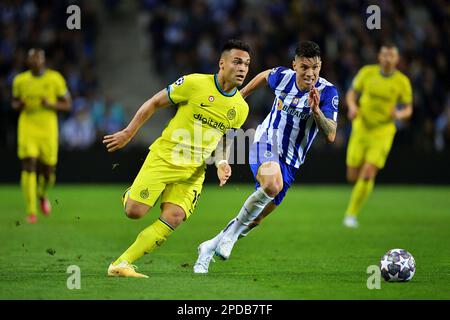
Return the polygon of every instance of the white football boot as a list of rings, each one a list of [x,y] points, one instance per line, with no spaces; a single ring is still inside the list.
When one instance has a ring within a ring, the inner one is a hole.
[[[213,257],[215,248],[211,240],[207,240],[199,245],[198,250],[198,258],[193,267],[194,273],[205,274],[203,273],[208,273],[209,265],[211,261],[211,259],[214,263],[215,261]]]
[[[230,255],[235,243],[236,243],[236,240],[233,240],[227,237],[223,237],[220,241],[215,249],[215,254],[221,258],[221,259],[225,260],[229,259]]]
[[[359,224],[356,217],[354,216],[346,216],[343,222],[344,226],[348,227],[349,228],[358,228]]]

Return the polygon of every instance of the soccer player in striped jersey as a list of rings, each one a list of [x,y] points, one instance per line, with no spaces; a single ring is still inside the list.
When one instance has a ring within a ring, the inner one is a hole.
[[[319,130],[323,133],[329,143],[334,142],[336,131],[339,96],[335,86],[323,78],[319,77],[321,66],[321,57],[319,45],[311,41],[305,41],[299,43],[296,49],[293,64],[293,70],[285,67],[279,67],[261,72],[240,91],[245,98],[266,82],[275,95],[271,110],[263,122],[257,127],[254,141],[250,149],[250,166],[256,180],[256,191],[248,197],[238,214],[217,236],[200,244],[198,258],[194,266],[194,273],[208,273],[209,264],[214,253],[223,259],[228,259],[234,245],[239,237],[247,235],[250,230],[260,224],[261,220],[277,208],[285,196],[288,189],[294,181],[296,172],[305,160],[306,155]]]

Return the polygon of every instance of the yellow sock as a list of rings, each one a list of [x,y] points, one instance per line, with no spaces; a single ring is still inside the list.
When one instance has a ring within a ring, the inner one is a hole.
[[[36,202],[36,195],[37,189],[36,191],[37,185],[36,172],[21,171],[21,182],[22,190],[24,195],[27,214],[31,215],[35,215],[37,211]]]
[[[38,193],[39,197],[47,197],[48,192],[54,185],[56,178],[55,174],[53,172],[47,180],[43,174],[39,174],[38,177]]]
[[[133,262],[144,255],[145,253],[149,253],[155,250],[155,248],[161,246],[169,235],[170,235],[174,229],[160,219],[159,219],[151,225],[142,231],[138,236],[135,242],[112,264],[117,266],[121,261],[126,261],[129,263]]]
[[[346,211],[346,215],[356,217],[372,191],[374,186],[374,179],[366,180],[359,178],[357,182],[354,187],[351,195],[350,202]]]

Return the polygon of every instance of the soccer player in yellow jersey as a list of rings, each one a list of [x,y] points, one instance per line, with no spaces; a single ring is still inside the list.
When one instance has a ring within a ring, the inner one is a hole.
[[[28,62],[30,69],[15,76],[13,83],[13,95],[12,108],[20,112],[18,124],[18,156],[22,163],[21,184],[25,199],[27,214],[27,222],[32,223],[37,222],[36,201],[39,196],[41,210],[44,215],[50,215],[51,205],[47,197],[48,190],[53,186],[55,179],[55,171],[58,153],[58,124],[57,111],[69,111],[71,107],[71,99],[64,79],[60,73],[45,67],[45,52],[41,49],[30,49],[28,53]]]
[[[395,121],[409,119],[413,113],[412,100],[412,91],[410,81],[403,73],[396,69],[399,59],[398,48],[390,43],[381,47],[378,56],[379,64],[365,66],[359,70],[352,83],[351,87],[348,91],[346,97],[348,108],[348,116],[352,123],[352,131],[348,145],[346,161],[347,165],[347,178],[349,182],[355,183],[347,209],[343,225],[352,228],[358,227],[357,216],[373,189],[375,178],[379,170],[383,168],[391,148],[396,130]]]
[[[227,162],[229,148],[223,148],[221,142],[224,136],[229,137],[228,132],[234,128],[240,128],[247,118],[249,107],[237,89],[244,81],[249,69],[250,59],[248,45],[238,40],[230,40],[223,46],[219,63],[219,72],[215,74],[192,74],[181,77],[174,83],[156,94],[142,105],[127,127],[121,131],[104,137],[104,142],[109,152],[122,148],[130,141],[139,129],[152,115],[158,109],[172,105],[177,106],[177,112],[158,139],[150,146],[148,155],[132,185],[124,194],[123,201],[126,215],[133,219],[142,218],[153,206],[161,196],[161,211],[159,219],[140,233],[135,242],[117,259],[108,268],[108,276],[143,277],[148,276],[136,272],[132,263],[146,253],[151,252],[162,244],[175,228],[190,217],[196,207],[202,188],[206,166],[206,159],[216,150],[215,160],[220,186],[224,185],[231,175],[231,168]]]

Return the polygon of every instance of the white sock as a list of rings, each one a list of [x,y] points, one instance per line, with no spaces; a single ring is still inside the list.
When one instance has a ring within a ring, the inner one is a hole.
[[[231,225],[235,223],[236,218],[233,218],[222,231],[213,238],[208,241],[210,241],[209,244],[208,244],[211,249],[215,249],[222,238],[224,234],[224,233],[230,226]]]
[[[260,186],[253,194],[248,197],[236,218],[234,223],[228,226],[228,229],[224,229],[224,236],[233,240],[236,241],[241,232],[247,229],[248,225],[252,222],[273,199],[273,197],[269,197]]]
[[[245,229],[241,231],[238,237],[238,239],[243,238],[241,237],[246,237],[248,234],[250,232],[257,226],[259,225],[255,225],[252,229],[248,224]]]

